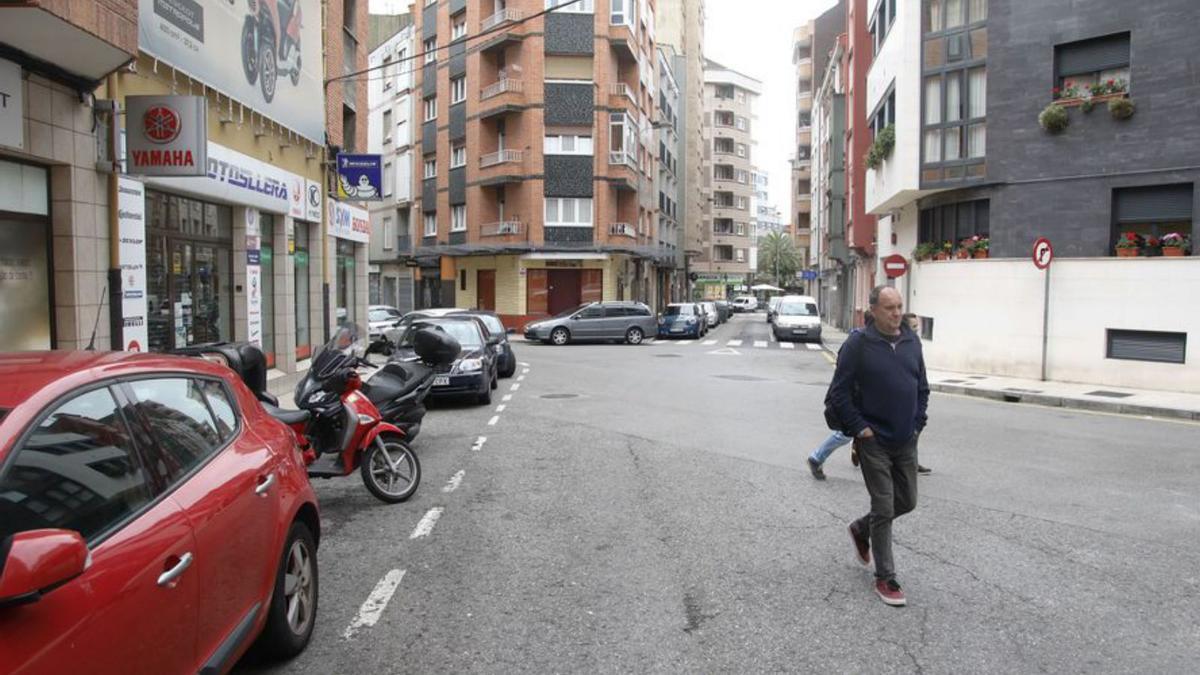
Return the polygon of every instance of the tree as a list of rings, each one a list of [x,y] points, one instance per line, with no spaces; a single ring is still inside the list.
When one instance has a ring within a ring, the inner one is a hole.
[[[758,272],[760,276],[767,276],[773,278],[776,286],[783,287],[794,278],[802,263],[799,254],[790,235],[773,230],[760,240],[758,256]]]

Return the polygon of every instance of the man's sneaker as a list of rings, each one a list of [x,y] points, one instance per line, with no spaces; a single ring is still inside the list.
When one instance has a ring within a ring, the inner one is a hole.
[[[892,606],[906,606],[906,598],[899,584],[893,580],[876,580],[875,585],[875,589],[877,594],[885,604]]]
[[[926,475],[931,474],[932,470],[929,468],[919,464],[917,466],[917,473],[922,475]]]
[[[854,545],[856,558],[862,566],[869,566],[870,562],[870,546],[869,539],[859,536],[854,525],[855,524],[851,524],[848,529]]]
[[[821,463],[810,457],[807,461],[811,472],[814,478],[822,481],[827,479],[823,471]]]

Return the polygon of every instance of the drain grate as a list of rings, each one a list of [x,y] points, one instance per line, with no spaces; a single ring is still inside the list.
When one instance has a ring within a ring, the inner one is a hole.
[[[555,400],[572,399],[580,397],[578,394],[566,393],[558,393],[556,394],[545,394],[540,396],[540,398],[545,399]]]
[[[1127,398],[1133,395],[1129,393],[1127,393],[1103,390],[1097,390],[1095,391],[1085,393],[1084,395],[1111,398]]]
[[[716,375],[717,378],[735,381],[751,382],[760,381],[767,381],[767,378],[763,378],[754,376],[732,374],[734,375]]]

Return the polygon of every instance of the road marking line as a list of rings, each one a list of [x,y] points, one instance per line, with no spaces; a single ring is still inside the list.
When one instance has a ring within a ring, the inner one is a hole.
[[[795,349],[795,344],[790,342],[780,342],[780,347],[784,349]]]
[[[718,341],[717,340],[713,340],[709,339],[711,340],[705,340],[702,345],[709,346],[716,345]]]
[[[717,355],[742,355],[738,351],[732,348],[727,348],[720,349],[707,352],[708,354]]]
[[[531,371],[530,370],[529,368],[524,368],[522,371],[522,375],[527,374]]]
[[[441,490],[445,493],[449,493],[458,488],[465,474],[465,470],[459,470],[455,475],[451,477],[446,486]]]
[[[742,346],[743,342],[742,340],[730,340],[725,344],[729,347],[737,347]]]
[[[376,624],[405,574],[406,570],[395,569],[388,572],[378,583],[361,606],[355,618],[343,633],[343,639],[351,639],[360,628],[372,627]]]
[[[515,391],[519,390],[520,386],[520,384],[519,383],[515,383],[511,385],[510,390],[515,392]]]
[[[836,366],[836,360],[834,356],[827,351],[823,351],[822,354],[830,364]]]
[[[432,531],[434,526],[440,517],[444,509],[443,507],[435,507],[430,509],[420,521],[411,535],[409,539],[415,539],[429,535]]]
[[[471,449],[473,451],[480,451],[487,440],[487,437],[479,436]]]
[[[499,415],[495,415],[488,421],[487,425],[490,426],[495,426],[499,420]]]
[[[512,394],[505,394],[502,399],[502,401],[507,402],[512,400]]]
[[[754,340],[754,347],[757,348],[763,348],[767,347],[767,341],[756,340],[755,342]]]
[[[498,413],[503,412],[507,405],[501,404],[497,406],[496,412]]]
[[[516,378],[516,380],[519,382],[523,381],[525,379],[525,375],[521,375]]]
[[[528,368],[530,364],[525,362],[518,362],[520,366],[525,367],[523,368]]]
[[[812,343],[807,343],[806,348],[813,351],[819,351],[824,349],[820,344]]]
[[[696,340],[683,340],[678,342],[677,343],[677,344],[682,345],[689,345],[693,344]]]

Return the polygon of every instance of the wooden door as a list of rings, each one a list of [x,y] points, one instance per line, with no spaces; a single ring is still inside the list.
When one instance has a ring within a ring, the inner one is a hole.
[[[548,270],[548,312],[552,315],[556,315],[573,307],[581,304],[581,270]]]
[[[483,310],[495,311],[495,290],[496,274],[495,270],[477,270],[477,308]]]

